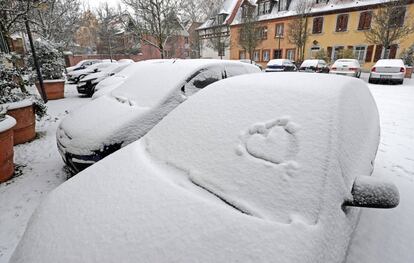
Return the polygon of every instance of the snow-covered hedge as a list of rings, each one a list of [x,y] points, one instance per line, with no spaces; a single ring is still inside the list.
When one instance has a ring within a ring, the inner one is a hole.
[[[57,45],[50,42],[43,40],[39,39],[34,42],[37,57],[43,78],[43,79],[47,80],[63,79],[63,74],[65,66],[63,56],[63,52],[59,51]],[[32,54],[30,54],[29,59],[29,64],[35,72],[35,68]]]
[[[46,107],[40,99],[34,95],[29,93],[26,88],[34,84],[31,80],[29,76],[30,72],[27,68],[19,66],[19,60],[21,64],[23,59],[19,56],[14,54],[10,54],[0,53],[0,105],[9,105],[11,104],[29,100],[33,102],[37,116],[40,117],[44,116],[46,113]]]
[[[404,50],[401,55],[401,59],[403,60],[405,65],[409,66],[413,66],[414,64],[414,44],[409,47],[409,48]]]

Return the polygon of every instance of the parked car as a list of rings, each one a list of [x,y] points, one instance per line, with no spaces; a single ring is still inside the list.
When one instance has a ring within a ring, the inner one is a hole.
[[[216,82],[178,107],[142,138],[86,170],[48,195],[35,211],[9,263],[42,262],[256,262],[318,262],[341,263],[345,261],[346,253],[362,207],[389,208],[398,206],[399,198],[397,187],[383,178],[370,176],[379,141],[379,119],[376,105],[365,83],[357,79],[335,76],[305,74],[299,78],[292,73],[244,75]]]
[[[103,69],[112,65],[115,63],[118,63],[115,61],[113,62],[102,62],[94,64],[84,69],[79,70],[70,72],[71,73],[67,73],[67,80],[74,84],[76,84],[84,77],[85,77],[90,74],[94,73],[99,72]]]
[[[124,69],[129,66],[135,62],[127,61],[123,61],[121,62],[115,63],[111,63],[111,65],[102,69],[101,71],[95,73],[91,73],[91,74],[83,78],[79,81],[77,86],[77,90],[80,94],[84,94],[90,97],[94,94],[96,85],[100,82],[111,76],[115,75],[115,74],[120,72]]]
[[[355,59],[337,59],[331,67],[330,72],[328,73],[332,74],[350,76],[358,78],[361,76],[361,67],[359,61]]]
[[[95,99],[101,96],[109,93],[113,90],[120,86],[129,78],[133,78],[142,67],[140,63],[155,63],[159,61],[163,61],[164,60],[156,59],[151,59],[153,60],[149,60],[138,62],[137,62],[126,68],[120,72],[115,74],[116,75],[111,76],[100,82],[96,85],[94,95],[93,93],[92,99]]]
[[[293,71],[297,71],[297,68],[295,64],[291,60],[287,59],[273,59],[268,62],[266,67],[265,72],[274,72]]]
[[[308,72],[325,73],[329,73],[329,68],[327,63],[323,60],[314,59],[310,59],[308,60],[304,60],[299,69],[299,71],[304,72]]]
[[[401,59],[382,59],[377,61],[375,65],[372,67],[371,72],[369,78],[369,83],[392,83],[403,84],[406,69],[404,63]]]
[[[66,70],[67,73],[78,70],[84,69],[92,65],[97,63],[101,63],[102,61],[103,60],[95,59],[91,59],[87,60],[83,60],[79,62],[75,65],[70,67],[67,67]]]
[[[256,62],[254,61],[249,60],[251,59],[240,59],[240,62],[252,64],[260,68],[260,70],[263,70],[262,66]]]
[[[60,153],[64,161],[74,173],[78,172],[91,165],[124,146],[138,139],[144,135],[166,115],[177,106],[193,94],[216,81],[241,74],[261,72],[256,66],[234,61],[218,60],[159,60],[136,63],[135,74],[111,92],[93,100],[81,108],[70,113],[61,123],[57,131],[57,142]]]

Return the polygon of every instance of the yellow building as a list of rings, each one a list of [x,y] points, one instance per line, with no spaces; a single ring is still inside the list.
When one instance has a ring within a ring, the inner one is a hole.
[[[369,69],[385,52],[389,52],[389,58],[398,58],[403,50],[414,44],[414,33],[386,50],[379,46],[368,43],[364,32],[371,28],[372,18],[383,0],[336,1],[332,0],[308,0],[313,5],[308,18],[308,29],[310,33],[305,46],[305,59],[314,58],[322,49],[326,53],[328,62],[336,60],[340,52],[347,49],[351,49],[354,55],[365,69]],[[231,43],[230,54],[230,59],[241,59],[248,58],[247,54],[238,44],[241,17],[245,6],[255,6],[263,38],[253,55],[253,60],[264,66],[270,59],[285,58],[296,60],[299,56],[296,47],[287,38],[287,28],[291,20],[295,18],[295,6],[300,0],[260,0],[256,1],[246,0],[240,0],[239,10],[230,28]],[[410,19],[414,17],[414,1],[409,1],[401,21],[406,23]]]
[[[376,61],[381,58],[383,52],[389,52],[389,58],[399,58],[402,51],[410,46],[414,43],[414,34],[410,35],[399,43],[391,46],[390,49],[385,50],[381,45],[373,45],[367,42],[365,32],[371,28],[372,17],[377,11],[379,5],[370,5],[372,6],[357,7],[342,9],[332,12],[311,14],[309,25],[309,32],[311,32],[308,39],[305,51],[305,58],[314,58],[319,51],[323,49],[326,53],[329,61],[335,61],[340,51],[346,49],[352,49],[355,57],[365,69],[370,69]],[[414,4],[408,4],[405,13],[405,18],[409,18],[414,16]],[[407,22],[406,19],[401,21]]]

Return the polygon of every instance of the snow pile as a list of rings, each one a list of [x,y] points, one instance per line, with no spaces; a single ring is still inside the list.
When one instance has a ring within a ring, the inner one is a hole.
[[[13,127],[16,125],[16,120],[12,117],[7,115],[6,114],[5,119],[0,119],[0,133],[12,128]]]
[[[92,166],[54,191],[37,209],[20,244],[10,262],[111,262],[115,261],[134,262],[214,262],[343,262],[349,239],[357,218],[359,209],[341,210],[341,204],[349,196],[355,174],[370,174],[378,140],[378,118],[374,102],[363,81],[333,76],[305,74],[282,74],[258,74],[231,78],[214,83],[178,107],[143,138]]]

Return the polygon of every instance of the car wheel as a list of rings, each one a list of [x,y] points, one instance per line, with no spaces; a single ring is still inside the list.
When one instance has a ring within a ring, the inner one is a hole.
[[[92,84],[92,85],[87,94],[88,97],[92,97],[95,91],[96,84]]]
[[[399,81],[399,83],[401,86],[404,82],[404,79],[403,79]]]
[[[370,77],[368,80],[368,83],[373,84],[373,81]]]

